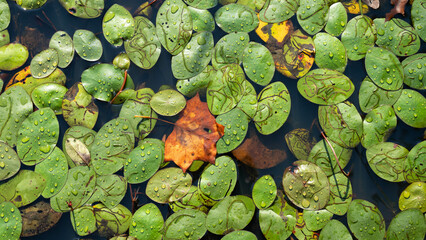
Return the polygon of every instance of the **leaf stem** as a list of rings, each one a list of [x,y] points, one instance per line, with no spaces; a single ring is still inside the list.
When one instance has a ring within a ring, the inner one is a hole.
[[[110,104],[112,104],[118,95],[121,93],[125,86],[127,79],[127,70],[125,70],[124,73],[124,78],[123,83],[119,91],[118,92],[110,102]]]
[[[172,125],[176,125],[175,123],[165,120],[153,117],[147,116],[135,115],[134,117],[142,118],[147,119],[152,119],[164,122]]]

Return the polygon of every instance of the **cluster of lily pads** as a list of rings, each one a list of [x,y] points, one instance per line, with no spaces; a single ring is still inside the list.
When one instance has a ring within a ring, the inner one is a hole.
[[[424,53],[417,53],[426,37],[424,0],[414,0],[411,14],[414,27],[400,19],[370,18],[362,14],[348,20],[348,8],[342,2],[321,0],[218,0],[194,0],[165,0],[158,9],[154,25],[150,19],[148,2],[142,5],[144,16],[133,16],[125,7],[115,4],[105,11],[102,22],[103,35],[108,42],[117,47],[124,45],[125,53],[118,54],[112,63],[97,63],[82,72],[80,81],[67,89],[66,77],[60,68],[67,68],[77,54],[84,61],[97,62],[103,55],[103,45],[95,33],[85,29],[75,30],[72,38],[66,31],[57,31],[50,40],[49,47],[33,57],[30,64],[18,72],[10,79],[0,97],[0,236],[13,239],[34,234],[25,223],[27,206],[40,198],[49,199],[51,209],[59,213],[70,212],[72,227],[79,236],[86,236],[98,231],[101,236],[114,239],[201,239],[208,231],[225,239],[257,239],[254,234],[245,230],[257,212],[261,231],[266,239],[286,239],[292,235],[299,239],[352,239],[352,235],[359,239],[423,239],[426,233],[426,173],[424,165],[426,140],[409,150],[400,145],[386,141],[397,124],[397,118],[413,128],[426,128],[426,100],[420,91],[426,90]],[[282,81],[271,82],[276,70],[288,78],[298,79],[297,88],[303,97],[318,105],[318,120],[326,138],[318,142],[310,138],[307,129],[296,129],[286,134],[285,138],[289,148],[298,160],[283,172],[282,191],[271,175],[261,176],[254,184],[251,196],[232,195],[238,179],[237,165],[229,153],[243,143],[251,121],[261,135],[269,135],[281,128],[290,115],[291,95]],[[197,92],[205,96],[209,110],[225,128],[225,133],[215,146],[219,155],[213,165],[195,161],[189,170],[197,179],[175,167],[168,167],[164,160],[164,141],[147,137],[157,124],[159,115],[165,118],[178,115],[186,106],[186,97],[193,97]],[[400,195],[399,212],[386,229],[384,218],[377,207],[366,200],[354,199],[350,179],[344,170],[359,142],[365,148],[369,165],[378,176],[388,181],[411,183]],[[169,87],[156,93],[150,88],[136,89],[132,78],[127,71],[131,63],[143,69],[151,69],[159,59],[162,49],[171,54],[171,68],[177,87]],[[5,71],[18,70],[28,61],[29,50],[21,43],[10,43],[8,29],[11,17],[7,0],[0,0],[0,70]],[[61,5],[73,16],[90,19],[100,17],[104,11],[104,0],[71,1],[60,0]],[[360,86],[359,105],[365,117],[347,100],[355,90],[354,84],[344,73],[348,60],[356,61],[364,59],[367,76]],[[174,213],[165,220],[157,205],[149,203],[131,210],[121,203],[128,190],[134,200],[139,193],[127,185],[145,183],[147,197],[158,204],[168,204]],[[97,100],[122,105],[119,116],[106,123],[97,131],[93,130],[98,118]],[[57,116],[62,114],[69,127],[62,138],[62,149],[57,146],[61,130]],[[23,9],[38,9],[47,1],[16,1]],[[215,43],[213,35],[216,25],[226,34]],[[254,31],[266,44],[250,41],[250,31]],[[334,215],[347,215],[346,225],[335,219]],[[302,29],[293,29],[293,14]],[[256,84],[263,88],[258,94],[255,89]],[[351,3],[356,7],[363,9],[358,3]],[[318,68],[311,70],[314,62]]]

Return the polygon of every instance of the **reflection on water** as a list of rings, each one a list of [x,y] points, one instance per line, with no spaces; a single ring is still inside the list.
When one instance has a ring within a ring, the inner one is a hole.
[[[28,47],[32,56],[48,47],[48,41],[56,29],[65,31],[72,36],[76,29],[87,29],[93,31],[103,43],[104,51],[103,55],[99,62],[111,62],[118,53],[124,51],[124,47],[116,48],[106,42],[102,33],[102,17],[88,20],[76,18],[70,15],[59,5],[58,1],[49,1],[41,10],[23,12],[14,2],[9,2],[13,18],[13,22],[9,28],[11,39],[15,39]],[[238,194],[251,195],[252,186],[258,176],[269,174],[273,176],[278,187],[282,189],[282,176],[285,168],[296,160],[286,146],[284,135],[295,128],[304,128],[309,129],[313,120],[317,118],[317,110],[318,106],[306,100],[297,92],[297,80],[284,77],[276,71],[273,81],[283,81],[290,92],[292,105],[290,115],[284,126],[278,131],[271,135],[258,137],[268,148],[276,150],[270,156],[283,161],[273,168],[256,170],[238,162],[239,170],[239,179],[233,195]],[[359,145],[354,151],[351,161],[346,168],[347,172],[351,169],[351,179],[354,197],[364,199],[376,204],[382,213],[388,225],[393,216],[398,212],[398,198],[400,193],[409,184],[405,183],[396,184],[388,182],[377,177],[370,169],[365,157],[365,149]],[[171,56],[163,49],[157,64],[150,70],[143,70],[132,64],[128,71],[137,86],[143,84],[157,92],[161,85],[168,85],[175,86],[175,80],[172,75],[171,66]],[[398,120],[398,126],[388,141],[400,144],[409,149],[423,139],[423,131],[415,130]],[[58,235],[62,240],[79,239],[72,229],[68,213],[66,213],[55,227],[48,232],[28,239],[58,239]],[[358,93],[360,85],[366,74],[362,61],[353,62],[349,61],[344,74],[350,78],[356,87],[355,92],[349,100],[358,107]],[[82,60],[76,55],[73,61],[67,68],[63,70],[67,77],[67,88],[80,81],[81,72],[95,63]],[[94,129],[97,130],[109,120],[118,116],[121,106],[98,101],[97,104],[100,110],[98,121]],[[115,0],[105,2],[105,10],[115,3],[123,5],[132,13],[136,10],[141,1],[119,1]],[[151,137],[159,138],[171,132],[172,126],[162,123],[158,123]],[[380,11],[371,10],[367,15],[373,18],[384,17],[384,13],[389,11],[390,7],[388,0]],[[254,232],[260,240],[264,238],[259,228],[257,216],[256,216],[247,228]],[[217,26],[214,33],[215,43],[225,34]],[[61,140],[67,126],[62,116],[58,116],[61,126]],[[165,218],[172,213],[166,205],[159,206]],[[151,202],[145,195],[139,195],[139,204]],[[250,35],[251,40],[261,42],[260,38],[252,31]],[[131,206],[129,193],[122,202],[126,206]],[[321,139],[319,131],[313,127],[313,135],[317,140]],[[220,238],[207,233],[205,239],[220,239]],[[296,17],[292,17],[295,29],[300,28],[297,24]],[[254,155],[254,159],[266,156],[264,152],[259,155]],[[146,183],[140,185],[140,189],[145,190]],[[425,45],[424,42],[420,51],[424,53]],[[94,235],[91,239],[101,239]],[[345,224],[346,220],[342,217],[341,221]],[[256,86],[257,93],[261,89]],[[404,20],[410,22],[407,16]],[[405,11],[410,12],[410,8]]]

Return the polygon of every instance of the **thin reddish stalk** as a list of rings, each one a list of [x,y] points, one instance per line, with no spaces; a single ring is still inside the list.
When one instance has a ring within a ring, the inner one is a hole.
[[[164,122],[169,124],[176,125],[175,123],[165,120],[153,117],[147,116],[135,115],[134,117],[142,118],[147,119],[152,119]]]
[[[120,93],[121,93],[125,86],[127,79],[127,70],[125,70],[124,74],[124,78],[123,83],[119,91],[118,92],[110,102],[110,103],[114,103],[113,102]]]

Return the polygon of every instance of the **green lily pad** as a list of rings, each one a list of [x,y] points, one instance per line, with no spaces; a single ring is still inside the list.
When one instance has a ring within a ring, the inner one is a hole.
[[[48,76],[57,68],[59,61],[58,52],[54,49],[50,48],[45,50],[44,50],[36,55],[31,61],[30,67],[32,75],[35,78],[43,78]]]
[[[357,199],[352,201],[349,207],[347,215],[347,221],[349,228],[354,235],[357,239],[374,240],[379,239],[383,239],[385,235],[386,228],[384,219],[379,209],[373,204],[365,200]]]
[[[162,215],[159,209],[156,205],[152,203],[148,203],[139,208],[133,215],[131,224],[129,228],[129,235],[138,239],[142,239],[161,240],[162,236],[161,229],[163,228],[164,220]]]
[[[352,103],[347,101],[335,105],[325,106],[319,106],[318,111],[318,117],[321,127],[324,131],[328,138],[339,145],[346,148],[354,148],[360,143],[363,131],[362,124],[362,119],[356,108]]]
[[[243,71],[239,65],[235,64],[228,64],[217,71],[216,77],[210,81],[208,86],[206,95],[208,107],[212,114],[217,115],[225,113],[229,111],[235,107],[242,98],[243,90],[241,86],[245,80],[245,75]]]
[[[206,221],[207,230],[213,233],[218,235],[222,235],[231,230],[237,230],[244,229],[249,223],[253,217],[255,210],[255,206],[251,198],[241,195],[234,196],[227,196],[212,207],[207,216]]]
[[[57,51],[58,55],[58,67],[62,68],[66,68],[72,61],[74,56],[74,47],[72,38],[65,32],[63,31],[58,31],[53,34],[53,35],[50,40],[49,44],[49,48],[54,49]]]
[[[256,235],[248,231],[244,230],[237,230],[235,231],[234,231],[225,235],[221,240],[257,240],[257,239]]]
[[[329,34],[325,33],[319,33],[314,36],[314,44],[316,49],[315,60],[316,65],[320,68],[325,68],[338,71],[343,73],[346,67],[347,63],[347,56],[345,47],[339,39]]]
[[[232,3],[219,8],[215,14],[215,19],[218,26],[224,31],[228,33],[235,32],[249,32],[255,29],[258,25],[259,21],[254,10],[244,5]]]
[[[207,65],[207,67],[199,74],[195,76],[188,79],[181,80],[177,80],[176,87],[177,90],[185,96],[187,97],[191,97],[195,96],[197,92],[204,96],[208,85],[212,79],[216,77],[216,71],[211,65]]]
[[[123,40],[129,39],[133,37],[135,30],[135,24],[134,20],[132,16],[128,10],[122,6],[117,4],[114,4],[108,9],[103,18],[102,23],[102,28],[104,36],[107,41],[113,45],[117,47],[122,45]]]
[[[108,238],[114,235],[119,235],[124,233],[128,230],[130,225],[132,221],[132,213],[124,206],[120,204],[115,207],[111,209],[107,208],[104,204],[98,204],[93,207],[95,213],[96,223],[98,230],[99,234],[104,237]]]
[[[70,219],[75,232],[80,236],[86,236],[96,231],[97,230],[95,214],[94,215],[94,210],[92,206],[83,206],[74,210],[70,213]]]
[[[256,12],[258,12],[262,9],[265,4],[267,0],[236,0],[236,3],[239,4],[244,5],[252,9]],[[221,2],[225,1],[227,0],[218,0]]]
[[[303,77],[298,81],[297,86],[300,94],[308,100],[316,104],[325,105],[331,105],[339,103],[344,101],[351,96],[355,88],[351,80],[346,76],[338,71],[325,69],[316,69],[311,71]]]
[[[65,184],[67,178],[68,172],[68,164],[65,156],[61,149],[57,147],[55,147],[52,153],[42,162],[37,164],[34,171],[42,175],[46,181],[46,186],[41,194],[45,198],[50,198],[58,193],[62,188]]]
[[[224,36],[217,42],[213,51],[212,52],[212,66],[218,70],[228,64],[240,64],[242,60],[243,56],[243,52],[246,47],[249,43],[250,38],[248,34],[243,32],[238,32],[234,33],[230,33]]]
[[[248,119],[251,120],[255,115],[257,111],[258,107],[258,101],[256,91],[253,86],[249,81],[246,80],[242,82],[242,96],[236,107],[237,108],[244,112]]]
[[[135,140],[133,131],[130,127],[130,124],[128,120],[124,118],[119,117],[114,119],[113,119],[103,125],[96,135],[90,150],[91,157],[94,170],[98,175],[107,175],[115,173],[122,168],[126,159],[134,147]]]
[[[0,31],[4,30],[9,26],[11,18],[10,10],[8,2],[5,0],[1,0],[0,3],[0,9],[2,12],[2,14],[0,16]]]
[[[402,86],[404,77],[403,73],[403,69],[401,64],[398,59],[393,53],[388,50],[382,48],[374,47],[367,51],[365,59],[365,64],[366,70],[368,75],[377,86],[386,90],[399,90]]]
[[[46,0],[18,0],[15,2],[25,10],[36,9],[40,8],[48,1]]]
[[[411,18],[415,29],[423,41],[426,41],[426,35],[425,20],[426,6],[425,6],[423,1],[421,0],[414,0],[412,3],[411,14]]]
[[[321,0],[314,1],[308,0],[300,0],[300,5],[297,10],[297,19],[299,23],[303,30],[305,30],[308,34],[313,35],[320,31],[325,25],[327,21],[328,17],[329,6],[326,0]]]
[[[296,13],[297,9],[299,6],[299,1],[293,0],[287,0],[283,1],[279,0],[267,0],[262,8],[259,13],[259,19],[264,22],[272,23],[276,23],[284,21],[289,19]]]
[[[420,93],[414,90],[408,89],[403,89],[401,95],[398,99],[393,106],[396,114],[403,122],[412,127],[417,128],[426,128],[426,98]]]
[[[169,216],[165,222],[163,229],[164,235],[164,239],[201,239],[207,231],[206,224],[206,214],[201,211],[193,209],[184,209],[173,214]]]
[[[246,116],[243,111],[235,107],[234,109],[226,113],[220,115],[216,117],[216,122],[225,126],[225,132],[223,136],[217,141],[216,145],[217,153],[220,154],[232,151],[240,145],[245,138],[247,133],[249,120]]]
[[[117,206],[125,196],[127,189],[127,182],[125,178],[121,176],[117,175],[104,175],[96,177],[96,185],[92,195],[86,203],[89,205],[96,202],[100,202],[106,206],[107,208],[111,209]]]
[[[4,180],[9,178],[13,176],[19,171],[21,164],[20,160],[14,149],[11,147],[5,142],[0,140],[0,180]]]
[[[186,46],[181,52],[176,55],[172,57],[172,72],[174,77],[178,79],[184,79],[193,77],[201,73],[211,60],[211,52],[214,46],[213,34],[210,32],[201,32],[193,35],[191,39]]]
[[[267,135],[271,134],[279,129],[286,121],[290,113],[291,103],[291,99],[287,87],[281,82],[275,82],[265,87],[258,95],[258,109],[253,119],[257,130],[262,134]]]
[[[310,137],[310,131],[306,129],[300,128],[296,128],[298,129],[294,129],[286,134],[285,137],[286,142],[289,149],[298,160],[308,159],[309,154],[316,143],[316,141],[314,138]]]
[[[42,108],[30,114],[23,122],[18,132],[17,145],[17,152],[23,164],[28,165],[34,165],[37,163],[41,162],[51,154],[55,147],[59,137],[59,123],[54,112],[49,108]]]
[[[13,203],[16,207],[20,207],[25,206],[33,202],[40,196],[44,189],[46,185],[46,181],[42,175],[33,171],[29,170],[21,170],[12,178],[6,182],[2,182],[0,185],[0,202],[9,201]]]
[[[62,144],[64,153],[67,159],[69,167],[73,167],[81,165],[88,165],[91,160],[90,153],[89,149],[90,149],[93,143],[95,138],[96,132],[86,127],[80,126],[73,126],[66,130],[64,135]]]
[[[132,128],[135,136],[141,139],[147,136],[153,129],[157,121],[157,120],[153,118],[157,118],[157,114],[153,111],[150,105],[150,101],[155,92],[149,88],[143,88],[136,91],[134,96],[126,100],[123,105],[120,112],[119,116],[125,118],[129,121]],[[134,116],[147,116],[152,118],[148,119],[137,117]]]
[[[417,239],[421,239],[425,237],[426,231],[426,221],[421,211],[417,209],[408,209],[397,214],[392,220],[388,228],[386,235],[386,239],[410,239],[408,238]]]
[[[163,162],[164,158],[164,143],[155,139],[145,139],[139,142],[137,147],[130,153],[127,160],[124,165],[124,175],[128,182],[132,184],[142,183],[142,182],[146,181],[154,175],[160,167]]]
[[[399,208],[403,211],[407,209],[417,208],[421,210],[422,214],[426,212],[426,183],[424,182],[412,182],[407,188],[403,190],[399,198]]]
[[[322,169],[313,163],[302,160],[297,161],[293,162],[294,167],[290,166],[285,170],[282,181],[286,195],[295,205],[303,209],[314,210],[323,209],[328,202],[330,193],[328,180],[327,176]],[[309,180],[309,184],[305,184],[308,182]]]
[[[275,71],[274,61],[271,53],[266,47],[261,44],[254,42],[250,42],[244,50],[243,55],[243,64],[245,72],[250,80],[262,86],[269,84],[272,79],[274,75]]]
[[[185,196],[188,192],[190,188],[192,181],[192,177],[188,174],[183,173],[180,168],[170,167],[172,168],[166,168],[158,171],[154,176],[150,178],[146,188],[146,195],[152,200],[159,203],[166,203],[173,202]]]
[[[57,212],[66,212],[71,211],[80,207],[84,205],[91,196],[95,188],[96,182],[96,177],[95,173],[92,168],[85,166],[76,166],[69,170],[66,182],[63,188],[54,196],[50,200],[51,208]]]
[[[400,182],[405,180],[403,172],[406,157],[409,152],[407,149],[400,145],[394,143],[388,142],[382,142],[384,143],[379,143],[367,149],[366,155],[370,168],[380,177],[388,181],[395,182]]]
[[[155,25],[148,19],[139,15],[134,18],[135,26],[135,32],[133,36],[125,41],[124,44],[125,49],[131,61],[139,67],[145,69],[149,69],[153,67],[156,63],[160,55],[161,51],[161,44],[157,36],[156,31]]]
[[[269,175],[265,175],[258,179],[255,183],[253,187],[252,193],[252,197],[255,204],[258,209],[265,209],[269,207],[275,200],[277,193],[277,187],[273,178]]]
[[[215,23],[213,15],[207,10],[192,7],[188,7],[189,12],[190,10],[192,20],[193,22],[193,30],[197,32],[213,32],[215,28]]]
[[[215,7],[217,4],[218,0],[184,0],[185,3],[194,8],[203,9],[207,9]]]
[[[339,36],[345,29],[347,25],[348,18],[346,10],[344,6],[341,2],[336,2],[331,5],[329,9],[329,16],[325,27],[324,30],[328,33],[333,36]]]
[[[376,40],[376,29],[373,24],[373,20],[367,16],[363,15],[359,15],[351,19],[348,23],[346,28],[342,34],[341,39],[342,43],[345,47],[347,51],[348,58],[353,61],[356,61],[364,58],[368,50],[373,47]]]
[[[22,220],[21,215],[19,210],[13,203],[9,202],[4,202],[0,204],[0,214],[2,217],[2,224],[0,224],[0,236],[4,239],[19,239],[21,234],[22,228]]]
[[[78,82],[73,85],[65,94],[63,98],[62,105],[62,110],[63,116],[65,120],[69,126],[82,126],[91,129],[95,126],[98,117],[99,111],[97,106],[94,102],[92,97],[84,88],[81,82]]]
[[[326,224],[323,228],[319,237],[320,240],[353,240],[352,236],[349,232],[345,225],[339,221],[334,219],[331,220],[331,221]]]
[[[394,91],[385,90],[379,87],[373,83],[369,77],[366,77],[361,84],[359,92],[359,104],[361,109],[365,114],[376,108],[380,106],[387,105],[393,105],[398,99],[402,92],[402,88]]]
[[[56,115],[62,114],[62,101],[68,89],[62,85],[53,83],[46,83],[35,88],[32,92],[31,96],[34,103],[37,108],[43,108],[47,107],[52,109]]]
[[[425,65],[426,58],[426,54],[424,53],[420,53],[415,55],[414,55],[407,58],[402,61],[402,65],[404,70],[404,83],[410,87],[415,89],[422,90],[426,89],[426,78],[424,77],[426,74],[426,63]]]
[[[266,239],[271,240],[275,239],[280,240],[285,240],[291,235],[296,224],[296,218],[297,210],[290,205],[284,198],[284,196],[281,190],[279,190],[276,198],[273,204],[269,208],[259,210],[259,224],[262,232]]]
[[[350,181],[348,177],[347,177],[342,173],[341,172],[332,175],[328,178],[330,186],[330,197],[329,201],[326,206],[326,209],[330,212],[337,215],[342,216],[346,214],[352,199],[353,194],[352,190],[352,186]]]
[[[97,64],[83,71],[81,77],[81,81],[85,90],[95,98],[102,101],[110,101],[114,96],[120,89],[123,83],[124,79],[124,71],[118,68],[111,64],[101,63],[102,64]]]
[[[184,209],[196,209],[206,213],[210,210],[209,209],[208,207],[204,205],[200,198],[200,193],[197,186],[191,185],[190,189],[187,195],[186,195],[182,198],[176,201],[169,204],[170,208],[175,212],[177,212]],[[198,161],[202,163],[204,162],[200,161]],[[195,165],[193,163],[191,166]]]
[[[2,31],[0,31],[0,47],[6,45],[10,43],[10,35],[8,30],[6,29]]]
[[[20,67],[27,61],[29,54],[28,48],[19,43],[10,43],[0,47],[0,70],[2,70],[9,71],[14,70]]]
[[[186,105],[186,100],[183,95],[178,92],[178,91],[171,89],[167,89],[159,92],[153,95],[150,101],[150,105],[153,110],[159,114],[165,116],[174,116],[176,115],[184,109]]]
[[[391,51],[398,56],[409,56],[415,54],[420,48],[420,39],[418,35],[412,26],[408,23],[401,19],[394,18],[388,21],[385,20],[385,18],[374,18],[374,24],[377,30],[377,37],[376,44],[380,47],[382,47]]]
[[[322,229],[331,219],[333,217],[333,213],[332,213],[325,209],[319,210],[308,210],[304,209],[303,212],[303,217],[305,221],[306,225],[307,228],[311,231],[318,231]]]
[[[385,105],[374,109],[367,114],[363,122],[363,135],[361,140],[361,144],[367,149],[372,146],[378,143],[386,141],[393,130],[396,127],[397,121],[394,110],[389,105]]]
[[[191,38],[192,34],[193,25],[190,10],[189,12],[188,8],[185,3],[180,0],[170,1],[172,0],[166,0],[161,6],[157,12],[156,23],[156,29],[159,40],[164,48],[172,55],[176,55],[182,51]],[[172,24],[173,22],[178,24]]]
[[[422,141],[414,146],[410,151],[408,154],[404,164],[404,177],[407,182],[411,183],[417,181],[426,181],[426,169],[424,165],[424,156],[426,152],[426,141]]]
[[[104,0],[82,0],[75,2],[77,1],[71,0],[59,0],[59,3],[72,15],[81,18],[89,19],[99,17],[103,11],[104,7]]]
[[[26,118],[29,114],[33,112],[33,105],[30,97],[26,92],[21,86],[14,86],[9,88],[4,92],[0,96],[0,139],[4,141],[12,147],[16,145],[18,136],[18,132],[22,123]]]
[[[73,39],[75,50],[79,56],[83,59],[87,61],[96,61],[100,59],[102,55],[103,51],[103,49],[102,45],[100,41],[95,35],[94,33],[88,30],[83,29],[79,29],[74,32]]]

